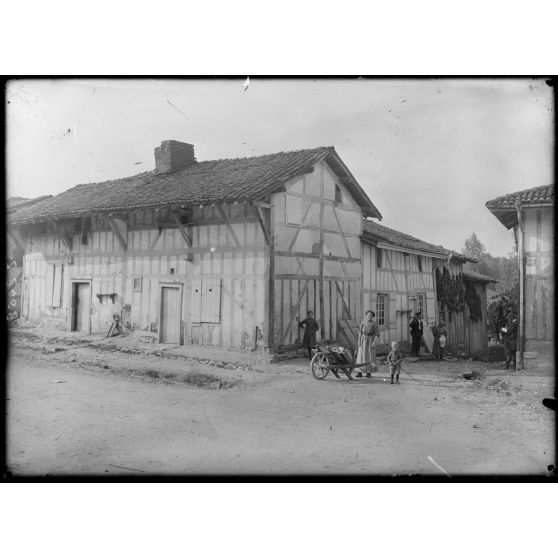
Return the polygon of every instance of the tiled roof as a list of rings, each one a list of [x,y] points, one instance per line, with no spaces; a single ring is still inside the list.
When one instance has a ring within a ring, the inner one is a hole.
[[[462,273],[464,278],[472,280],[477,282],[492,283],[497,283],[498,280],[477,272],[473,270],[467,269],[463,269]]]
[[[503,225],[509,229],[517,224],[517,213],[515,208],[517,204],[528,207],[535,205],[554,205],[554,185],[545,185],[504,195],[486,202],[486,206]]]
[[[382,225],[367,219],[363,219],[363,238],[378,242],[382,242],[404,248],[421,252],[425,252],[445,258],[447,258],[450,254],[454,257],[463,261],[477,261],[466,257],[463,254],[447,249],[440,245],[435,245],[428,243],[409,235]]]
[[[46,195],[35,198],[31,198],[13,197],[7,199],[7,212],[13,212],[22,208],[30,206],[40,202],[45,199],[51,197],[50,195]]]
[[[126,211],[132,208],[179,204],[201,204],[262,199],[274,191],[281,190],[285,182],[309,170],[314,165],[324,159],[345,179],[344,183],[351,192],[363,210],[363,215],[382,216],[345,166],[333,147],[320,147],[248,158],[214,160],[198,162],[180,171],[160,174],[150,171],[126,178],[112,180],[100,183],[79,185],[46,200],[39,205],[17,211],[10,219],[14,224],[27,222],[79,216],[96,213]]]
[[[522,205],[539,204],[554,204],[554,185],[544,185],[525,190],[519,191],[498,197],[485,203],[488,209],[503,209],[514,208],[518,203]]]

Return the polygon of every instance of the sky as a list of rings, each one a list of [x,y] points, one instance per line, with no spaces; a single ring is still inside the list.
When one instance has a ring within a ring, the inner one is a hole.
[[[197,160],[242,157],[321,146],[333,146],[383,216],[381,223],[434,244],[459,251],[474,231],[492,256],[506,256],[512,249],[512,236],[485,207],[485,202],[500,195],[553,182],[554,112],[552,89],[541,79],[396,79],[264,80],[252,77],[246,89],[245,78],[233,80],[82,80],[18,80],[7,83],[7,196],[32,197],[61,192],[76,185],[128,176],[154,168],[154,148],[168,138],[194,144]]]

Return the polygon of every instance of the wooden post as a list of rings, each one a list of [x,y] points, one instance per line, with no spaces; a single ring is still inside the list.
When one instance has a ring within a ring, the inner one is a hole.
[[[264,315],[266,316],[268,321],[267,328],[267,347],[271,347],[275,345],[274,340],[274,326],[275,314],[274,312],[275,304],[275,239],[274,214],[273,209],[270,209],[269,222],[270,229],[269,231],[270,239],[267,249],[267,256],[266,275],[268,290],[267,308]]]
[[[263,233],[267,245],[271,244],[270,243],[270,233],[266,224],[266,220],[262,210],[261,206],[253,203],[259,223]]]
[[[191,251],[193,246],[192,245],[192,239],[190,234],[188,230],[186,229],[181,221],[181,218],[179,214],[173,212],[171,215],[188,247],[188,251],[186,257],[186,261],[193,261],[193,255]]]
[[[518,330],[518,345],[516,353],[516,369],[519,370],[523,369],[524,351],[525,321],[525,310],[524,306],[525,300],[524,290],[525,286],[525,267],[524,244],[524,235],[521,204],[516,205],[518,221],[518,234],[519,238],[518,249],[519,271],[520,271],[519,284],[520,292]]]
[[[319,292],[320,314],[320,326],[322,334],[322,341],[325,330],[324,301],[324,222],[323,224],[324,216],[324,178],[323,167],[321,167],[320,174],[320,213],[319,217],[320,229],[320,235],[319,270]]]

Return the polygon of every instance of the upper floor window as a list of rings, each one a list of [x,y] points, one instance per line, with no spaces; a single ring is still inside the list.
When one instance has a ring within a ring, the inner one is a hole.
[[[423,271],[422,262],[422,257],[419,255],[417,255],[417,260],[419,273]]]
[[[420,311],[422,319],[426,318],[425,311],[425,295],[424,293],[420,293],[416,295],[416,298],[414,302],[414,309],[415,313]]]
[[[377,267],[379,268],[383,267],[383,250],[380,248],[376,247],[376,257]]]
[[[142,277],[136,277],[134,278],[133,279],[133,292],[142,292]]]
[[[376,314],[377,324],[382,326],[386,324],[385,318],[387,309],[386,306],[388,296],[385,294],[377,294]]]
[[[297,197],[286,195],[286,223],[293,225],[302,225],[302,199]]]
[[[340,186],[336,184],[335,187],[335,202],[338,203],[342,203],[342,194]]]

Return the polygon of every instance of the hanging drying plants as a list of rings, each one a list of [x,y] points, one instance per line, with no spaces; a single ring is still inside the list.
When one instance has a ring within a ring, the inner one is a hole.
[[[450,322],[453,314],[464,311],[466,303],[466,291],[462,275],[460,274],[454,277],[450,273],[448,269],[444,266],[442,273],[438,267],[436,270],[437,299],[440,303],[440,308],[443,313],[447,309]]]
[[[465,280],[466,298],[466,303],[469,309],[471,319],[475,322],[479,322],[482,318],[482,300],[480,296],[476,290],[471,282]]]

